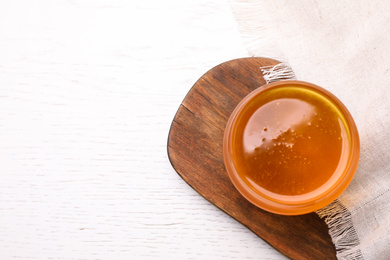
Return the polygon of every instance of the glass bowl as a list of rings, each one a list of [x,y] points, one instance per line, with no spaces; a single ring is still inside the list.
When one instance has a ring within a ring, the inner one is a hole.
[[[350,113],[338,98],[325,89],[307,82],[292,80],[286,80],[268,84],[253,91],[240,102],[233,111],[226,125],[223,142],[223,156],[226,169],[231,180],[238,191],[249,201],[258,207],[273,213],[285,215],[298,215],[313,212],[327,205],[337,198],[347,187],[351,181],[357,168],[360,152],[360,144],[358,131],[355,123]]]

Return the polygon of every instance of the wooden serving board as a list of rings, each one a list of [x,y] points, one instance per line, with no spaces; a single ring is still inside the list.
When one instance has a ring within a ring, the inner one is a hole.
[[[203,197],[247,227],[282,253],[293,259],[336,259],[334,246],[331,241],[326,224],[314,213],[297,216],[283,216],[270,213],[257,208],[240,195],[231,182],[225,169],[222,154],[222,146],[223,134],[226,123],[232,111],[242,98],[255,89],[265,84],[260,67],[279,64],[279,61],[263,58],[245,58],[226,62],[215,67],[206,73],[197,81],[189,92],[180,106],[172,123],[168,140],[168,155],[173,167],[181,177]]]

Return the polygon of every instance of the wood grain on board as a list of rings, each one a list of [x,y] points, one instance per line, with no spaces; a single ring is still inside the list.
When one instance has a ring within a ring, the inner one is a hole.
[[[168,153],[172,166],[183,179],[203,197],[247,227],[282,253],[293,259],[336,259],[334,246],[331,241],[326,224],[314,213],[297,216],[283,216],[270,213],[257,208],[240,195],[231,182],[224,167],[222,152],[222,142],[225,125],[231,113],[240,100],[255,89],[265,84],[260,68],[265,66],[278,64],[278,61],[264,58],[245,58],[226,62],[215,67],[203,75],[194,85],[185,98],[178,110],[171,127],[168,140]]]

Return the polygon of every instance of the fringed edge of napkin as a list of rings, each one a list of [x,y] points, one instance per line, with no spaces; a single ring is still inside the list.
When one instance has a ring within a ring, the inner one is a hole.
[[[283,57],[283,53],[280,49],[277,43],[280,39],[279,35],[275,33],[274,21],[273,18],[267,9],[267,5],[262,2],[257,1],[237,0],[228,0],[233,16],[239,25],[238,29],[243,40],[243,42],[250,56],[275,57]],[[253,34],[253,32],[261,32],[261,35],[257,34]]]
[[[335,201],[321,209],[316,211],[320,218],[322,218],[328,226],[330,235],[336,249],[338,259],[353,259],[362,260],[364,259],[361,251],[359,247],[360,241],[356,231],[353,224],[351,212],[337,199]]]
[[[267,84],[278,81],[285,80],[292,80],[296,79],[296,77],[293,71],[289,65],[283,62],[276,65],[267,66],[261,67],[261,70],[263,74],[263,77]]]
[[[360,241],[353,224],[351,212],[337,199],[334,202],[315,212],[325,221],[329,229],[329,234],[336,249],[336,255],[338,259],[347,259],[362,260],[364,259],[361,251],[359,247]],[[261,67],[262,74],[267,84],[270,83],[282,80],[292,80],[297,78],[290,66],[286,63],[283,62],[276,65]]]

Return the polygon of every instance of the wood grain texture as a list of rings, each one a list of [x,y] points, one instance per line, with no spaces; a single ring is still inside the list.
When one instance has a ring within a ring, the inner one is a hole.
[[[168,143],[168,152],[171,163],[180,176],[193,188],[209,201],[247,227],[287,256],[293,259],[335,259],[335,249],[328,234],[327,226],[315,213],[298,216],[282,216],[266,212],[254,206],[243,198],[233,186],[225,170],[222,155],[222,141],[224,128],[230,114],[240,100],[253,90],[265,84],[260,67],[270,65],[276,65],[278,61],[262,58],[247,58],[229,61],[215,67],[203,75],[194,85],[180,106],[171,127]]]
[[[286,258],[266,243],[258,240],[254,234],[201,197],[176,174],[167,157],[166,142],[171,122],[183,98],[195,81],[209,68],[226,60],[247,55],[227,3],[219,0],[154,0],[140,1],[118,0],[17,0],[13,1],[0,1],[0,259],[108,259],[123,260],[178,259],[248,260],[259,259],[278,260]]]

